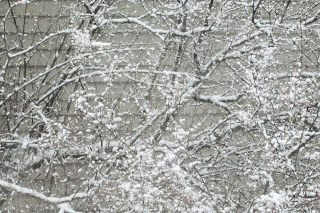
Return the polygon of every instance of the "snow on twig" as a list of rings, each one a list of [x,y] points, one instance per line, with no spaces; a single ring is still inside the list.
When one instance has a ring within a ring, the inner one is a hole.
[[[66,205],[62,205],[62,204],[70,202],[76,199],[81,199],[90,197],[88,193],[75,193],[65,197],[60,197],[62,198],[47,196],[42,193],[36,191],[32,189],[19,186],[15,184],[13,184],[3,180],[0,180],[0,186],[5,188],[11,190],[24,194],[34,197],[49,203],[52,204],[57,205],[61,208],[66,208],[64,209],[68,212],[75,212],[73,211],[67,211]],[[70,206],[69,209],[71,209]]]
[[[19,52],[13,54],[9,53],[8,54],[8,58],[10,58],[11,59],[21,55],[25,54],[34,49],[49,39],[55,36],[62,34],[70,33],[73,31],[71,30],[64,30],[54,33],[49,34],[51,35],[46,36],[40,41],[34,45],[33,46],[29,46],[29,47]]]

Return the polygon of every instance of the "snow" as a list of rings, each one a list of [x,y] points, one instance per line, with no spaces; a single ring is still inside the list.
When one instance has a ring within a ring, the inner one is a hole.
[[[60,8],[67,11],[61,17],[70,14],[70,25],[60,26],[58,18],[52,20],[58,27],[49,26],[46,32],[37,34],[31,38],[27,32],[35,32],[26,25],[25,34],[3,32],[3,64],[1,70],[1,98],[0,106],[3,112],[1,140],[1,148],[14,145],[18,148],[4,149],[5,160],[0,167],[3,177],[0,186],[42,200],[59,208],[61,212],[73,212],[88,203],[90,207],[106,212],[142,211],[149,212],[224,212],[254,211],[261,212],[289,212],[303,206],[312,207],[307,197],[317,198],[319,191],[319,153],[318,140],[320,124],[319,119],[319,60],[315,53],[319,48],[317,41],[320,31],[314,27],[319,14],[318,8],[311,8],[306,14],[303,1],[291,1],[287,11],[286,3],[258,1],[213,1],[210,7],[208,1],[155,1],[151,4],[147,1],[129,0],[128,4],[116,3],[111,6],[103,1],[79,1]],[[47,184],[39,184],[33,189],[24,186],[33,186],[32,177],[42,174],[58,183],[64,183],[73,193],[95,188],[97,193],[93,194],[80,193],[64,196],[66,190],[46,191]],[[18,4],[14,4],[2,21],[8,24],[13,16],[24,17],[19,14],[12,14]],[[15,202],[13,193],[8,193],[8,206]],[[46,27],[36,17],[34,21],[41,29]],[[49,33],[64,27],[71,30]],[[35,163],[41,163],[41,168],[31,169]],[[277,12],[285,14],[283,23]],[[44,61],[47,51],[51,55]],[[64,54],[70,46],[70,54]],[[73,199],[85,199],[78,203]],[[105,202],[110,208],[105,211]],[[80,184],[74,183],[73,176]],[[65,170],[60,173],[60,165]],[[79,175],[75,178],[73,170]],[[60,41],[68,38],[65,43]]]
[[[75,199],[87,198],[90,195],[87,193],[77,193],[69,195],[70,196],[60,198],[47,196],[42,193],[35,191],[35,190],[23,187],[10,183],[6,181],[0,180],[0,186],[1,186],[10,190],[13,190],[20,193],[32,196],[34,197],[50,203],[53,204],[59,204],[69,202]]]
[[[65,213],[63,212],[74,213],[79,213],[81,212],[76,211],[71,208],[69,203],[62,203],[57,205],[60,209],[59,213]]]
[[[257,210],[260,212],[271,212],[270,210],[272,209],[278,211],[280,211],[285,208],[284,207],[289,201],[288,197],[286,196],[284,192],[276,193],[278,192],[273,191],[266,195],[262,195],[257,201],[259,207],[257,207]]]

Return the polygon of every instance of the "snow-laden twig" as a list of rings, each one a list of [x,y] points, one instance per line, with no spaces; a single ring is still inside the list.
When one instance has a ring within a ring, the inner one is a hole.
[[[34,82],[38,79],[46,75],[52,71],[60,67],[62,67],[70,62],[71,61],[66,61],[64,62],[59,64],[51,68],[46,69],[46,71],[40,74],[26,82],[22,85],[14,89],[14,91],[12,93],[8,94],[6,98],[1,102],[0,103],[0,107],[2,107],[5,103],[7,101],[14,95],[19,91],[23,89],[30,84]]]
[[[76,199],[82,199],[87,198],[91,195],[87,193],[75,193],[65,197],[60,197],[62,198],[47,196],[42,193],[36,191],[32,189],[19,186],[15,184],[2,180],[0,180],[0,186],[5,188],[9,190],[11,190],[27,195],[37,198],[51,204],[56,205],[61,209],[62,209],[67,212],[75,212],[70,206],[68,203]]]
[[[302,24],[306,26],[311,24],[319,20],[320,18],[320,9],[315,16],[308,19],[302,23]]]
[[[210,103],[214,104],[223,108],[230,113],[231,112],[226,103],[227,102],[234,102],[239,100],[241,96],[242,95],[225,96],[215,95],[207,96],[203,95],[199,95],[194,97],[194,100],[203,102]]]
[[[76,211],[71,208],[69,203],[62,203],[57,205],[60,209],[59,213],[69,212],[70,213],[81,213],[77,211]]]
[[[13,58],[20,56],[27,53],[32,50],[36,48],[40,45],[44,43],[46,41],[53,37],[57,36],[58,35],[69,33],[73,32],[71,31],[73,30],[61,30],[61,31],[54,33],[52,33],[47,36],[46,36],[40,41],[34,45],[30,46],[27,48],[19,52],[15,53],[8,53],[8,58],[12,59]]]
[[[203,27],[204,26],[194,28],[186,31],[184,32],[178,30],[174,30],[158,29],[154,28],[146,23],[140,20],[140,18],[128,17],[124,18],[120,18],[116,19],[105,20],[100,24],[101,26],[104,25],[108,23],[134,23],[153,33],[159,37],[162,41],[165,41],[165,35],[169,34],[170,33],[173,35],[185,37],[193,37],[191,36],[199,33],[206,32],[213,30],[212,29],[212,25]]]
[[[228,46],[226,47],[220,52],[213,57],[211,59],[204,67],[205,72],[208,72],[208,69],[214,65],[212,64],[216,64],[223,61],[228,58],[225,57],[227,54],[228,53],[235,48],[244,44],[250,41],[263,34],[263,32],[259,31],[260,32],[256,32],[249,36],[245,38],[241,39],[238,40],[232,43]]]

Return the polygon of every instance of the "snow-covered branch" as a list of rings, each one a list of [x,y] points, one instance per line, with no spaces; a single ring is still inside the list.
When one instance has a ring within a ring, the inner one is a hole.
[[[194,98],[194,100],[204,102],[215,104],[223,108],[230,113],[230,109],[228,107],[227,102],[234,102],[238,101],[241,97],[243,95],[226,96],[214,95],[210,96],[200,95],[196,95]]]
[[[69,4],[64,1],[0,1],[4,14],[1,24],[2,44],[0,76],[0,149],[0,209],[9,212],[20,210],[41,212],[58,209],[62,212],[274,212],[318,211],[320,171],[319,164],[320,97],[319,53],[319,30],[316,26],[319,19],[319,3],[315,1],[267,1],[259,0],[227,1],[191,1],[187,0],[159,1],[118,0],[114,1],[73,1]],[[48,205],[35,206],[29,198],[35,198]],[[16,193],[27,199],[17,201]],[[24,187],[14,184],[22,182]],[[94,193],[83,191],[93,189]]]
[[[67,208],[65,208],[65,203],[69,203],[77,199],[84,199],[90,197],[90,194],[86,193],[77,193],[64,197],[55,197],[47,196],[42,193],[36,191],[32,189],[19,186],[15,184],[2,180],[0,180],[0,186],[5,188],[9,190],[15,191],[22,194],[28,195],[46,202],[50,204],[57,205],[67,211],[68,212],[69,212],[73,212],[71,209],[68,211],[67,210]]]
[[[46,36],[41,40],[34,45],[32,45],[25,49],[16,53],[8,53],[9,60],[10,59],[11,59],[22,55],[27,53],[41,45],[48,40],[56,36],[65,34],[69,34],[73,31],[71,30],[61,30],[61,31],[49,34],[50,35]]]

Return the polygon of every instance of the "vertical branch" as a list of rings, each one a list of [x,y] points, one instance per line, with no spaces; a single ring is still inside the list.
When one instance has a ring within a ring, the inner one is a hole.
[[[280,23],[283,23],[284,18],[287,12],[287,10],[292,0],[288,0],[285,7],[280,20]]]
[[[255,19],[256,13],[259,8],[259,7],[262,2],[262,0],[259,0],[259,1],[255,7],[255,0],[253,0],[253,1],[252,5],[253,4],[252,8],[253,6],[252,17],[251,19],[252,23],[255,23]]]

